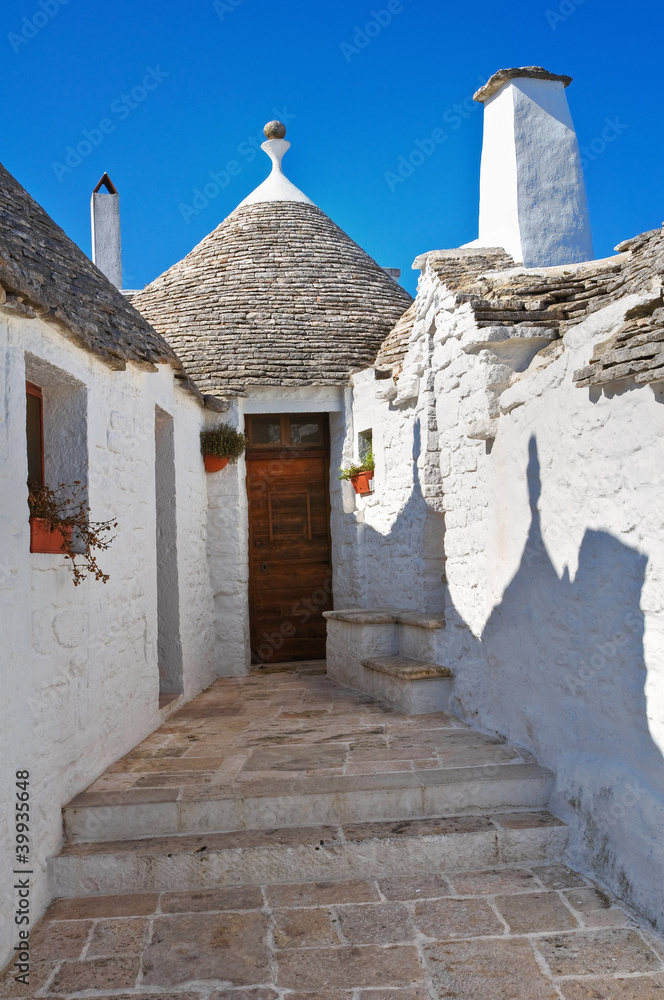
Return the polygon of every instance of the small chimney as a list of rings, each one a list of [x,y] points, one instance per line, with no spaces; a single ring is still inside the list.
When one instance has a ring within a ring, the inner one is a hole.
[[[92,261],[99,269],[118,289],[123,289],[119,197],[118,192],[106,172],[104,174],[93,192],[91,202],[92,240]]]
[[[552,74],[539,66],[499,70],[475,95],[474,99],[485,106],[480,192],[479,246],[503,247],[517,262],[529,267],[562,265],[594,259],[588,207],[579,146],[565,92],[573,78]]]

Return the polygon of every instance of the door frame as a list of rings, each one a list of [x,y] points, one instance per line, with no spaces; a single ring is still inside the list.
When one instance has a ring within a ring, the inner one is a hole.
[[[329,412],[320,410],[284,411],[276,410],[272,412],[245,413],[245,430],[248,440],[245,456],[246,471],[245,486],[247,501],[247,553],[248,569],[247,592],[249,623],[249,651],[252,664],[266,662],[259,658],[257,651],[261,644],[257,641],[255,650],[252,637],[257,636],[253,587],[252,558],[254,538],[251,511],[251,498],[249,490],[249,473],[251,460],[287,463],[316,458],[325,459],[325,519],[329,559],[329,577],[330,583],[329,598],[333,605],[333,562],[330,483],[331,469],[331,448]],[[308,416],[315,418],[322,426],[323,445],[294,445],[290,440],[290,421],[294,418],[302,418]],[[253,418],[279,417],[282,440],[270,445],[253,443],[252,424]],[[270,493],[268,485],[267,490],[268,513],[270,509]],[[309,499],[307,494],[307,506],[309,509]],[[276,659],[268,662],[281,662]]]

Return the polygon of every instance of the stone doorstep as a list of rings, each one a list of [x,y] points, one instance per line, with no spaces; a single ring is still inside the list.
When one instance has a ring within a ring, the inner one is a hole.
[[[450,668],[403,656],[390,656],[365,659],[361,661],[361,665],[366,668],[403,681],[426,680],[436,680],[442,678],[450,678],[452,674]]]
[[[53,896],[71,898],[101,893],[117,894],[225,886],[388,876],[409,872],[475,870],[507,864],[555,863],[561,860],[569,835],[565,824],[547,812],[522,810],[515,812],[455,816],[406,821],[272,830],[257,830],[220,834],[164,837],[92,844],[68,844],[47,864]]]
[[[547,808],[555,777],[549,770],[534,763],[509,763],[381,774],[302,778],[292,781],[261,783],[252,792],[251,783],[245,782],[239,798],[237,789],[202,790],[196,797],[181,797],[167,789],[142,789],[121,793],[83,793],[64,808],[65,828],[71,842],[91,842],[163,836],[333,824],[406,820],[466,813]]]
[[[326,675],[326,660],[287,661],[272,663],[266,663],[252,664],[250,671],[250,675],[255,676],[264,676],[274,674],[294,674],[304,676],[321,676]]]
[[[350,609],[346,610],[323,612],[323,616],[329,620],[358,625],[387,625],[396,624],[434,630],[445,628],[445,622],[444,613],[436,614],[404,611],[392,609]]]

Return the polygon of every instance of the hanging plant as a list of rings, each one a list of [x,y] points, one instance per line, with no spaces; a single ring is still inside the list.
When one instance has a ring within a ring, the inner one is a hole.
[[[204,457],[205,467],[208,472],[218,471],[226,466],[230,462],[235,462],[245,451],[247,444],[247,439],[245,435],[228,424],[221,423],[217,428],[200,431],[201,450]]]
[[[370,451],[361,464],[354,464],[347,468],[340,468],[340,475],[338,479],[351,482],[357,494],[362,495],[370,494],[371,490],[370,483],[374,476],[375,462],[372,451]]]
[[[118,525],[115,519],[95,523],[89,519],[90,509],[86,503],[86,488],[80,481],[76,481],[70,486],[61,483],[55,490],[43,484],[29,487],[28,503],[30,512],[31,552],[63,553],[65,559],[70,560],[74,586],[78,586],[88,575],[105,584],[109,578],[98,566],[95,550],[106,551],[114,539],[107,534]]]

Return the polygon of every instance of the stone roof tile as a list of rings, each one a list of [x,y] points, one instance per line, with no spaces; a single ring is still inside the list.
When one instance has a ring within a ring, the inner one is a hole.
[[[414,302],[399,319],[381,346],[375,361],[375,368],[391,368],[395,374],[400,371],[407,352],[410,338],[416,318],[416,302]]]
[[[316,206],[302,202],[271,201],[240,206],[182,260],[133,297],[134,304],[171,344],[202,392],[221,395],[242,392],[247,385],[320,385],[344,383],[351,372],[370,366],[388,332],[412,301],[411,296]]]
[[[22,187],[5,168],[0,165],[0,285],[6,295],[0,309],[30,317],[38,316],[57,325],[66,337],[100,358],[113,369],[124,370],[128,361],[149,369],[160,363],[170,363],[183,384],[198,395],[173,350]]]
[[[583,263],[542,268],[518,267],[503,250],[477,247],[432,252],[419,259],[453,295],[458,308],[467,304],[478,327],[530,327],[551,330],[560,337],[592,313],[633,292],[650,293],[650,302],[627,313],[625,323],[607,340],[596,346],[589,365],[574,374],[577,386],[602,385],[628,378],[639,384],[664,380],[664,229],[655,229],[619,244],[617,256]],[[415,317],[414,310],[409,310],[393,328],[378,354],[377,363],[399,367],[403,362]]]
[[[657,229],[642,234],[620,244],[616,249],[623,254],[621,270],[607,286],[604,304],[629,293],[646,291],[652,295],[650,301],[627,312],[624,324],[607,340],[595,346],[589,365],[573,374],[578,387],[601,386],[624,379],[631,379],[639,385],[662,381],[664,376],[664,229]]]

